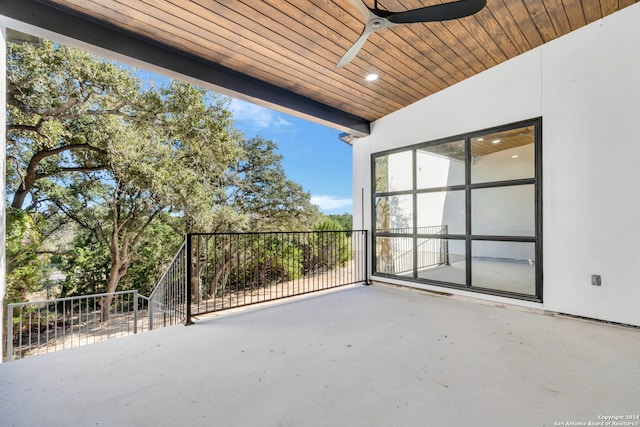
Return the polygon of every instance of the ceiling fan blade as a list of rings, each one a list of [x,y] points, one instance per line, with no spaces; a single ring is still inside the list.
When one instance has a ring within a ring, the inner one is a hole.
[[[363,32],[353,45],[349,48],[337,64],[335,68],[341,68],[349,64],[357,54],[362,47],[366,41],[368,37],[372,32],[369,28],[365,28]]]
[[[426,22],[431,22],[444,21],[462,18],[476,13],[486,6],[487,0],[460,0],[453,2],[434,5],[402,12],[393,13],[387,17],[388,21],[398,24],[404,24]]]
[[[369,12],[370,12],[368,8],[364,2],[360,0],[349,0],[350,3],[359,10],[362,15],[364,20],[367,20],[369,17]]]

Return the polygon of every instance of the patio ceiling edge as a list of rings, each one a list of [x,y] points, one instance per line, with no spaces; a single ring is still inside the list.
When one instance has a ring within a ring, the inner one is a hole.
[[[106,52],[111,52],[134,61],[132,65],[150,64],[153,71],[163,71],[171,77],[185,79],[190,82],[222,94],[247,101],[340,130],[356,137],[364,137],[370,134],[370,121],[285,89],[203,59],[187,52],[175,49],[155,41],[122,31],[68,9],[43,3],[35,0],[3,0],[0,4],[0,15],[25,24],[94,46]]]

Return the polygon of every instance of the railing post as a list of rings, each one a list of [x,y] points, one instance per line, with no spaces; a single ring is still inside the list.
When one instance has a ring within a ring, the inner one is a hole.
[[[148,323],[150,332],[152,329],[153,331],[153,311],[152,307],[153,305],[152,300],[153,299],[149,298],[147,303],[148,317]]]
[[[134,308],[134,318],[133,333],[137,335],[138,317],[138,290],[134,290],[133,292]]]
[[[187,233],[186,238],[186,255],[185,259],[186,265],[186,274],[185,281],[186,293],[185,291],[186,298],[185,305],[186,313],[185,325],[189,325],[193,324],[191,317],[191,306],[192,292],[191,288],[192,266],[192,244],[191,235]]]
[[[445,262],[445,265],[450,265],[448,239],[444,239]],[[448,235],[448,225],[445,225],[444,227],[444,231],[445,235]]]
[[[7,349],[6,360],[9,361],[13,360],[13,306],[9,303],[8,308],[7,317]]]
[[[368,264],[369,248],[368,250],[369,244],[369,233],[366,229],[362,231],[364,238],[364,266],[365,272],[364,270],[365,278],[365,285],[371,285],[371,283],[369,279],[369,269]]]

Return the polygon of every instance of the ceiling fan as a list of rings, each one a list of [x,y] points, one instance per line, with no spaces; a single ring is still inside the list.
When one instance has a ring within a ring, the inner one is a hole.
[[[438,4],[410,10],[399,12],[394,12],[378,9],[377,0],[374,0],[374,6],[371,10],[362,0],[349,0],[361,13],[365,21],[365,27],[359,38],[356,41],[347,51],[336,65],[337,68],[341,68],[350,63],[364,44],[370,34],[388,27],[405,24],[430,22],[443,21],[457,19],[474,14],[481,10],[486,4],[487,0],[460,0],[442,4]]]

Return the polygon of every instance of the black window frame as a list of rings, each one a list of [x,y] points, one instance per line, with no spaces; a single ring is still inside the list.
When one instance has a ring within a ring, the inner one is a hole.
[[[542,241],[543,236],[542,183],[542,117],[535,118],[484,129],[450,137],[392,149],[371,155],[371,172],[372,242],[371,248],[372,256],[372,270],[373,276],[385,277],[423,284],[493,295],[535,302],[543,302],[543,264]],[[447,240],[461,240],[465,242],[466,283],[463,285],[418,277],[417,248],[418,239],[431,238],[443,239],[443,235],[418,233],[417,223],[418,219],[417,199],[419,194],[442,191],[457,191],[465,192],[465,234],[448,234],[444,235]],[[471,139],[485,135],[529,126],[534,126],[534,177],[508,180],[472,183],[471,170]],[[518,236],[476,235],[472,234],[471,202],[472,190],[498,187],[534,185],[535,215],[534,236]],[[515,242],[533,243],[535,247],[535,295],[479,287],[472,284],[472,246],[474,241]],[[417,150],[425,147],[461,140],[465,140],[465,184],[423,189],[417,189]],[[376,248],[377,237],[411,237],[413,241],[414,260],[412,277],[378,271]],[[376,158],[408,151],[412,152],[412,190],[376,192]],[[376,198],[412,194],[413,204],[413,233],[396,233],[377,230]]]

